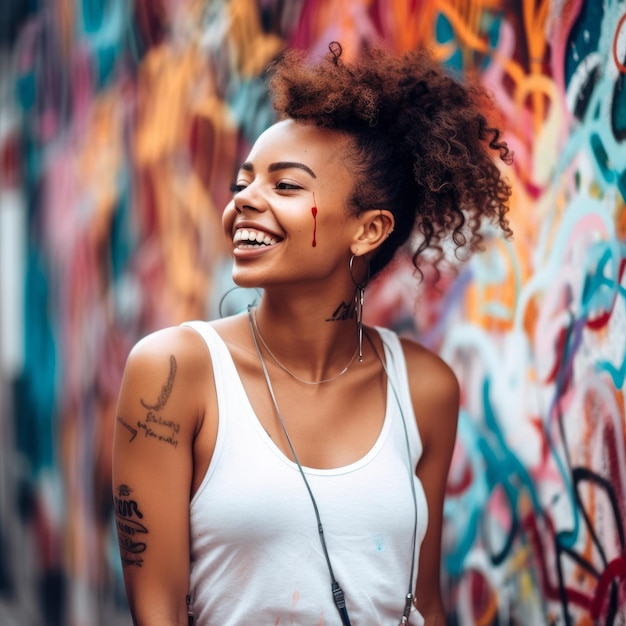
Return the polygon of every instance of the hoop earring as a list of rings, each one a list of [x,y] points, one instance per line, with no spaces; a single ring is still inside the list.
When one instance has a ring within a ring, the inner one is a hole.
[[[355,307],[357,330],[359,361],[361,364],[363,361],[362,342],[363,334],[363,314],[364,292],[370,278],[370,265],[369,260],[365,257],[367,271],[364,280],[358,281],[354,278],[353,266],[356,255],[352,254],[349,263],[349,270],[351,278],[355,286]]]
[[[235,286],[226,291],[222,296],[219,302],[218,311],[219,317],[222,318],[244,311],[251,306],[255,307],[262,295],[262,291],[258,288],[247,288]],[[232,294],[240,289],[240,298],[233,301],[228,310],[224,311],[224,305],[227,298]],[[250,298],[252,294],[248,292],[254,292],[255,296]]]

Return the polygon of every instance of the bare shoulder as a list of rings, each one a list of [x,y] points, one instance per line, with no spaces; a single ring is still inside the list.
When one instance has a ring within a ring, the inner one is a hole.
[[[154,332],[139,340],[133,347],[128,356],[126,366],[127,372],[141,374],[148,377],[157,371],[162,372],[164,362],[173,371],[173,375],[192,374],[202,368],[210,366],[210,356],[205,343],[195,330],[187,326],[172,326]]]
[[[452,369],[440,356],[416,342],[404,337],[401,341],[405,356],[411,387],[417,390],[421,388],[436,401],[439,395],[445,397],[451,394],[458,395],[458,381]]]
[[[452,437],[456,434],[460,396],[459,384],[456,376],[452,369],[440,356],[416,342],[408,339],[401,339],[406,361],[410,388],[416,415],[420,429],[423,435],[429,435],[439,433],[443,437],[447,435]]]
[[[194,397],[200,387],[199,382],[212,374],[210,355],[203,340],[195,330],[186,326],[175,326],[156,331],[139,340],[129,353],[124,373],[122,392],[139,398],[143,406],[161,408],[175,400],[179,401],[184,398],[190,403],[201,399]]]

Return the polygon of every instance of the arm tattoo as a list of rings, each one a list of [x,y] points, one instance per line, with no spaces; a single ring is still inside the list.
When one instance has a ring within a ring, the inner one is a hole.
[[[139,535],[148,534],[148,529],[142,521],[143,515],[138,506],[137,501],[131,498],[132,489],[123,483],[117,487],[117,494],[114,499],[116,522],[120,554],[123,567],[133,566],[142,567],[143,563],[143,555],[147,546]]]
[[[142,399],[141,404],[147,409],[155,411],[159,411],[164,408],[169,398],[173,388],[173,385],[177,369],[177,364],[174,356],[170,354],[170,370],[166,384],[162,386],[162,390],[155,405],[151,405],[147,403]]]
[[[168,419],[159,414],[164,408],[172,392],[177,370],[177,363],[174,355],[170,355],[170,369],[167,381],[162,387],[161,392],[155,404],[150,404],[141,398],[140,403],[147,411],[144,422],[138,420],[135,428],[126,423],[122,418],[118,417],[118,420],[131,432],[132,436],[129,442],[132,442],[139,431],[143,432],[146,438],[154,439],[166,443],[176,449],[179,443],[178,436],[180,429],[180,424],[174,420]]]
[[[180,424],[172,420],[168,420],[159,415],[154,414],[152,411],[148,411],[144,422],[137,420],[137,425],[138,429],[143,431],[146,438],[154,439],[168,444],[174,448],[177,448],[179,441],[177,437],[180,431]]]
[[[132,442],[135,438],[137,434],[137,429],[134,428],[123,419],[122,417],[118,416],[117,419],[118,422],[131,433],[131,437],[129,441],[130,442]]]

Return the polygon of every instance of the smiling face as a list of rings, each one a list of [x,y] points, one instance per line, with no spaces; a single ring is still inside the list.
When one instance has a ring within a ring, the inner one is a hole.
[[[228,245],[234,259],[233,278],[238,285],[266,287],[278,283],[324,280],[339,267],[345,275],[355,235],[361,222],[349,210],[349,200],[354,182],[346,164],[345,155],[350,139],[341,133],[322,130],[312,125],[298,124],[292,120],[284,120],[271,127],[260,136],[239,171],[233,187],[234,197],[224,211],[223,224]]]

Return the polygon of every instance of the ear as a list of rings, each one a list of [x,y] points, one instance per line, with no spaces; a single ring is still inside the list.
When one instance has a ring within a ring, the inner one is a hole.
[[[395,219],[393,215],[389,210],[379,209],[372,209],[362,213],[359,219],[359,228],[355,234],[351,248],[352,254],[367,254],[376,250],[388,237],[393,231],[395,224]]]

